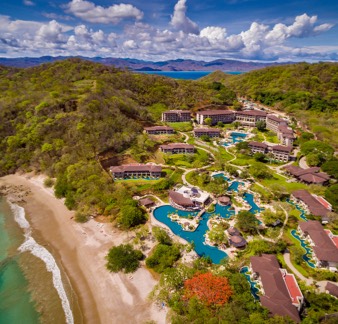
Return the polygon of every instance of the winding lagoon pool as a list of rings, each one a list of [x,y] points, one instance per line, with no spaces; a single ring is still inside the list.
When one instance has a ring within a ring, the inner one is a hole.
[[[153,214],[155,219],[168,226],[174,234],[184,239],[188,242],[194,242],[194,248],[197,254],[200,256],[210,257],[213,263],[218,264],[222,261],[221,260],[227,257],[227,254],[216,247],[210,246],[205,244],[205,238],[204,236],[208,229],[207,222],[210,216],[215,214],[219,214],[223,219],[228,219],[232,216],[235,215],[235,211],[229,209],[232,206],[223,206],[216,204],[214,212],[210,213],[204,213],[201,217],[199,225],[195,231],[193,232],[183,230],[181,226],[176,222],[172,221],[168,216],[169,214],[173,213],[177,214],[182,217],[196,216],[198,212],[183,211],[175,209],[175,208],[169,205],[160,206],[154,210]]]
[[[254,281],[252,281],[249,272],[249,268],[247,266],[240,268],[240,273],[244,275],[249,283],[250,285],[250,289],[251,293],[255,299],[255,300],[259,300],[259,294],[258,296],[259,290],[257,287],[257,283]]]
[[[300,207],[300,206],[289,199],[286,200],[286,201],[297,209],[300,213],[300,218],[304,220],[304,221],[308,221],[307,216],[306,218],[306,213],[304,209]]]
[[[303,260],[307,263],[309,267],[314,268],[315,268],[315,264],[309,260],[311,260],[312,253],[312,249],[309,247],[308,243],[298,235],[295,229],[293,229],[292,231],[291,229],[291,234],[294,238],[300,242],[301,246],[305,251],[306,253],[302,256]]]

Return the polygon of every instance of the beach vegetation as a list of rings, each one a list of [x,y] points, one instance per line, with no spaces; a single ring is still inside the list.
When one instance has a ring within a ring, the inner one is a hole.
[[[45,187],[49,188],[53,187],[54,183],[55,183],[54,179],[50,178],[51,177],[46,177],[43,182],[43,183]]]
[[[119,215],[117,219],[117,223],[121,226],[122,229],[129,229],[141,224],[142,224],[146,221],[146,217],[144,211],[136,205],[134,201],[129,201],[124,203],[120,210]]]
[[[180,258],[181,254],[180,247],[178,244],[174,244],[170,245],[160,243],[160,244],[156,245],[150,256],[146,259],[146,263],[147,267],[154,269],[156,272],[161,273],[166,269],[172,267],[179,258]]]
[[[172,240],[168,234],[165,230],[159,227],[156,226],[152,228],[152,232],[156,240],[161,244],[168,245],[172,245]]]
[[[133,249],[132,245],[128,244],[120,244],[122,245],[112,247],[109,251],[106,257],[107,262],[106,265],[107,269],[112,272],[119,272],[121,271],[125,273],[130,273],[136,271],[139,266],[139,262],[143,257],[142,251]]]

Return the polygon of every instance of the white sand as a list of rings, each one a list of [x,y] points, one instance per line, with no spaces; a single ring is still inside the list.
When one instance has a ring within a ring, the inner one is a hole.
[[[92,220],[84,224],[78,224],[73,221],[74,213],[66,209],[63,201],[55,198],[52,190],[43,186],[43,176],[33,177],[25,175],[10,175],[0,179],[0,184],[22,185],[30,189],[31,193],[23,207],[25,207],[29,221],[34,229],[40,232],[44,239],[58,251],[59,255],[53,255],[61,262],[71,281],[73,287],[79,297],[79,301],[86,323],[143,323],[149,320],[153,320],[157,323],[166,323],[166,312],[148,301],[147,297],[157,282],[145,268],[141,267],[132,275],[109,273],[105,267],[105,256],[111,246],[120,244],[129,241],[128,234],[115,229],[109,224],[102,224]]]

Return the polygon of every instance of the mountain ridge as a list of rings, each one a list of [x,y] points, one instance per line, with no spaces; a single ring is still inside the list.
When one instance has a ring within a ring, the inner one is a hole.
[[[120,68],[125,68],[137,71],[214,71],[219,70],[233,72],[244,72],[258,69],[270,66],[276,66],[293,63],[278,63],[274,62],[268,63],[262,63],[249,61],[247,62],[225,59],[219,59],[208,62],[208,61],[184,59],[179,59],[163,61],[150,61],[127,58],[101,57],[67,56],[42,56],[40,57],[30,57],[8,58],[0,58],[0,65],[23,68],[37,66],[46,63],[50,63],[71,58],[78,58],[110,66],[111,65]]]

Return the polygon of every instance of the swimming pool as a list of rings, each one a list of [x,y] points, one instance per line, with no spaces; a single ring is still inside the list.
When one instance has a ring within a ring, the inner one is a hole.
[[[240,273],[244,275],[249,283],[250,285],[250,289],[251,293],[255,299],[255,300],[259,300],[259,294],[258,296],[259,289],[255,286],[257,286],[257,282],[251,280],[251,278],[248,272],[249,270],[250,269],[246,266],[240,269]]]
[[[229,146],[243,141],[247,136],[247,134],[243,133],[236,132],[232,132],[229,134],[231,138],[231,142],[222,142],[221,145],[224,146]]]
[[[230,185],[227,190],[229,191],[233,191],[238,192],[239,190],[239,185],[244,185],[244,183],[242,182],[237,181],[233,181]]]
[[[227,181],[231,180],[222,173],[217,173],[219,174],[215,174],[211,177],[216,178],[222,178],[226,181]]]
[[[251,206],[251,209],[249,211],[254,214],[259,213],[263,210],[254,202],[254,195],[250,193],[245,193],[243,197],[246,202]]]
[[[304,220],[304,221],[308,221],[307,216],[306,218],[306,213],[304,209],[300,207],[300,206],[289,199],[286,200],[286,201],[297,209],[301,214],[300,213],[300,218]]]
[[[314,268],[315,268],[315,264],[310,261],[312,256],[312,250],[309,246],[307,242],[298,235],[295,229],[294,229],[292,230],[291,231],[291,235],[300,242],[301,246],[305,251],[306,253],[302,256],[303,260],[307,263],[309,267]]]
[[[223,251],[219,250],[217,247],[213,247],[205,244],[205,240],[204,235],[208,229],[207,222],[210,216],[215,214],[219,214],[223,218],[228,219],[236,213],[232,210],[230,210],[230,206],[223,206],[216,204],[214,212],[210,213],[204,213],[201,218],[200,222],[197,228],[194,232],[184,231],[181,226],[177,223],[172,221],[167,215],[171,213],[176,213],[182,217],[187,217],[190,215],[196,216],[199,213],[195,212],[190,212],[178,210],[173,207],[169,205],[160,206],[154,210],[153,214],[155,218],[162,223],[168,226],[175,235],[179,236],[189,242],[194,242],[194,248],[196,252],[199,256],[209,256],[214,264],[219,264],[221,260],[227,257],[227,254]]]

